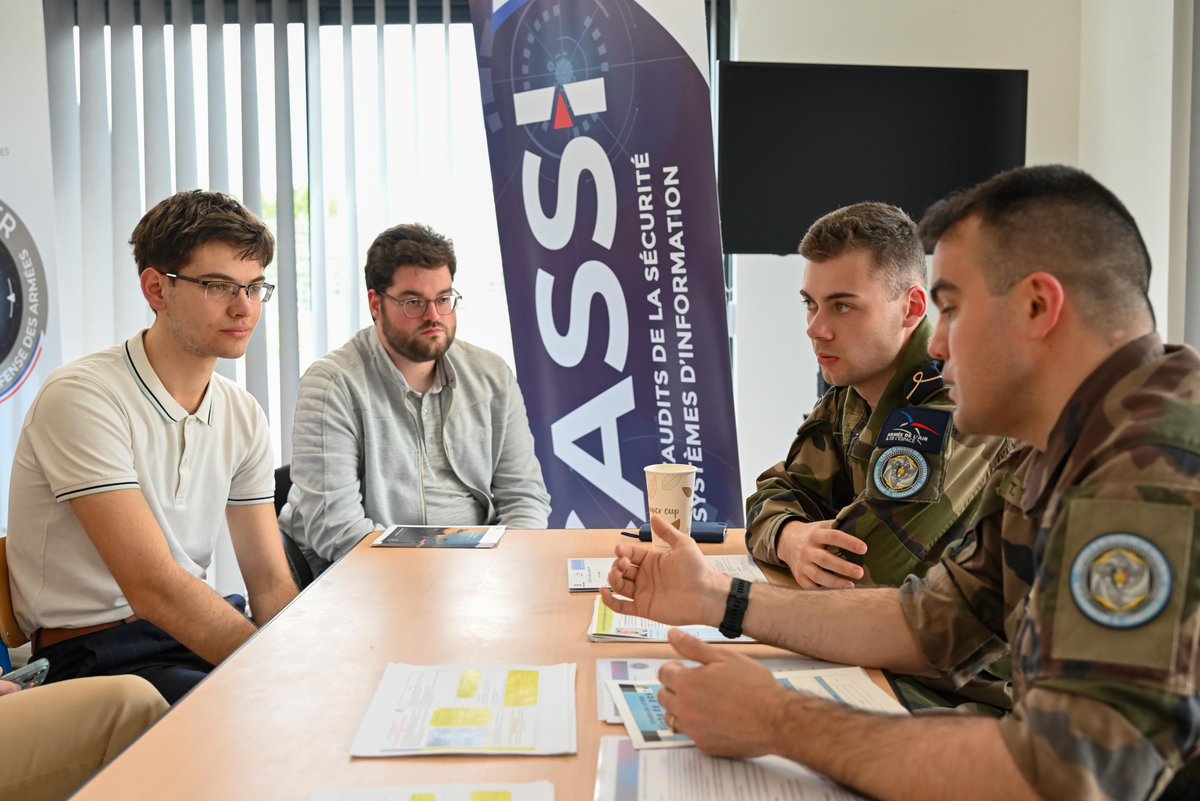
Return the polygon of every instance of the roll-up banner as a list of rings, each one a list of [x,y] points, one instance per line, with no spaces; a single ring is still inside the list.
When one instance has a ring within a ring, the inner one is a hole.
[[[54,322],[51,301],[55,227],[44,23],[41,0],[16,0],[5,5],[0,33],[0,75],[7,76],[0,94],[0,304],[0,527],[6,527],[11,463],[25,414],[46,374],[59,364],[59,344],[50,327]]]
[[[620,527],[646,518],[644,466],[664,462],[694,464],[698,470],[693,519],[743,523],[716,188],[704,14],[702,0],[471,0],[496,210],[518,378],[526,400],[537,451],[552,500],[551,527]]]

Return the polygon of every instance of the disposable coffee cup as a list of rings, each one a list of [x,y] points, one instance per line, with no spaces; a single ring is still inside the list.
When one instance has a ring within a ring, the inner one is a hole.
[[[647,487],[647,497],[649,512],[663,517],[684,534],[690,536],[696,470],[695,466],[688,464],[658,464],[645,467]],[[659,537],[652,529],[652,547],[656,550],[669,550],[670,546]]]

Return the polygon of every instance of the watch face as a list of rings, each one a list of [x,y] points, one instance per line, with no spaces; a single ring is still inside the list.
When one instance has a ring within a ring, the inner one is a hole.
[[[31,235],[17,214],[0,199],[0,292],[2,296],[0,310],[0,402],[6,400],[18,390],[34,366],[40,354],[46,329],[47,308],[46,283],[42,260]]]

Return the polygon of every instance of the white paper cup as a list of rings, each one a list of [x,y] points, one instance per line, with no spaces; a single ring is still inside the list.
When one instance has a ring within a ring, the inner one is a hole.
[[[686,464],[658,464],[645,467],[648,506],[650,514],[659,514],[683,533],[690,536],[696,469],[694,465]],[[652,545],[655,550],[669,550],[669,545],[660,539],[652,529]]]

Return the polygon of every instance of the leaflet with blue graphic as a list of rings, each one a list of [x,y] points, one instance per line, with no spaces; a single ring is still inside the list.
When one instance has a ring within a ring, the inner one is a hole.
[[[885,713],[907,713],[902,705],[877,686],[860,667],[834,667],[811,670],[787,670],[773,673],[779,683],[791,689],[864,710]],[[657,699],[661,685],[656,681],[621,681],[609,679],[608,688],[635,749],[652,749],[692,746],[693,742],[687,735],[676,732],[667,725],[665,714]]]
[[[596,659],[596,689],[598,719],[611,724],[622,724],[622,717],[610,690],[610,680],[640,682],[657,682],[658,670],[671,659],[624,658],[620,659]],[[796,670],[838,669],[843,665],[796,655],[792,657],[757,659],[759,663],[775,673]],[[699,663],[684,661],[685,666],[695,667]]]
[[[774,756],[745,760],[720,759],[706,755],[694,748],[654,750],[637,750],[627,737],[602,737],[600,747],[594,796],[595,801],[695,801],[699,799],[752,801],[866,801],[863,797],[797,763]]]

